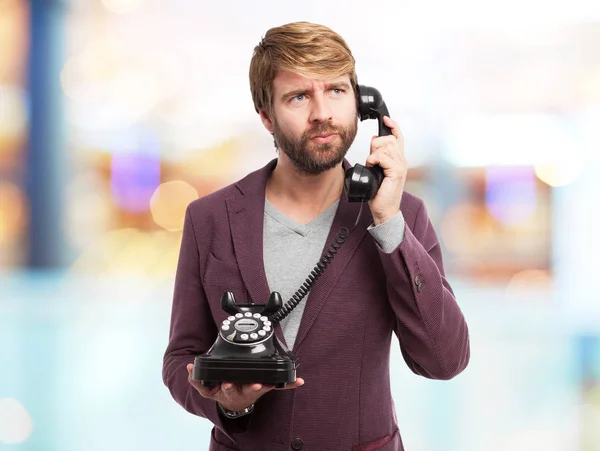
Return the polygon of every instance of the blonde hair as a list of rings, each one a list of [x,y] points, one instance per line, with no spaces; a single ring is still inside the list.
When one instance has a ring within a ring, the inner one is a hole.
[[[341,36],[325,26],[306,22],[296,22],[269,29],[260,43],[256,46],[251,60],[249,73],[250,87],[255,109],[258,113],[261,109],[270,117],[272,112],[273,88],[273,81],[279,70],[286,70],[304,76],[322,78],[335,78],[349,74],[352,87],[356,91],[357,79],[355,68],[355,60],[346,42]]]

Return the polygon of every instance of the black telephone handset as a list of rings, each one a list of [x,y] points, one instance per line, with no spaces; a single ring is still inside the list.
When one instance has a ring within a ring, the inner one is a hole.
[[[272,292],[266,304],[256,304],[251,301],[244,303],[237,303],[232,292],[224,292],[221,298],[221,308],[230,315],[220,325],[216,340],[209,350],[195,358],[192,378],[206,386],[213,386],[222,382],[271,384],[278,388],[282,388],[287,384],[296,380],[297,359],[274,334],[275,326],[287,316],[309,292],[312,286],[331,262],[352,231],[342,226],[335,238],[303,284],[286,304],[282,303],[281,295],[277,292]],[[345,188],[350,202],[360,202],[370,200],[375,196],[384,177],[383,170],[380,166],[366,167],[357,164],[345,172]],[[379,122],[379,136],[391,135],[391,129],[383,123],[383,115],[390,116],[379,92],[375,88],[359,85],[357,91],[358,110],[361,120],[376,118]],[[359,223],[360,212],[354,227]]]
[[[367,167],[357,164],[355,166],[346,170],[345,175],[345,189],[349,202],[359,202],[371,200],[376,194],[383,180],[384,176],[383,169],[378,165],[371,167]],[[358,111],[360,120],[373,119],[377,119],[379,124],[378,131],[378,136],[384,136],[391,135],[392,131],[383,121],[383,116],[389,116],[388,110],[379,91],[372,87],[362,85],[358,85],[357,90],[357,95]]]

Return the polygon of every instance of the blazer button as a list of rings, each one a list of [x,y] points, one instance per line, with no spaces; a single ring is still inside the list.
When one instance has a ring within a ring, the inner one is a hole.
[[[417,287],[417,292],[421,293],[423,288],[423,278],[419,275],[417,275],[414,280],[415,284]]]
[[[303,446],[303,442],[300,438],[296,438],[292,440],[291,444],[291,448],[295,450],[301,450]]]

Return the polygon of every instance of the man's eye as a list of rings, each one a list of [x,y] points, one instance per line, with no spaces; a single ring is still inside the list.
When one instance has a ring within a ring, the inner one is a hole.
[[[334,88],[331,90],[335,93],[334,94],[338,95],[344,92],[344,90],[340,88]]]
[[[304,100],[305,96],[305,94],[300,94],[296,96],[294,96],[291,100],[292,102],[296,101],[300,101]]]

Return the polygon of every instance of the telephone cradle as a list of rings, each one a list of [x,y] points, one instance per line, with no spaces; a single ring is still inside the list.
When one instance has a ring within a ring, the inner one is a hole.
[[[244,383],[259,383],[273,385],[277,388],[283,388],[288,383],[295,381],[297,364],[295,357],[277,338],[274,333],[274,326],[269,315],[277,312],[283,306],[280,293],[272,292],[266,304],[237,304],[232,292],[225,292],[221,298],[221,306],[230,316],[222,322],[216,341],[207,352],[196,357],[194,362],[193,379],[209,387],[225,382]]]

